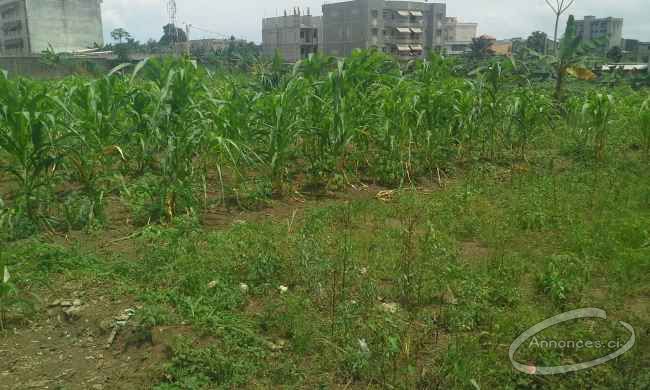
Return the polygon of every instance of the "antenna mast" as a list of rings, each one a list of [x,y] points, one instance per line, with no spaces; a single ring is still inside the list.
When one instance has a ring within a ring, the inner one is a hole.
[[[169,17],[169,24],[172,30],[171,33],[171,45],[174,46],[178,41],[178,31],[176,27],[176,20],[177,8],[175,0],[167,0],[167,10]]]

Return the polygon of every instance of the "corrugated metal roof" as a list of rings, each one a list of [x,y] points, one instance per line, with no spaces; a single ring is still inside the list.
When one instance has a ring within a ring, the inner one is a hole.
[[[601,69],[607,71],[611,70],[620,69],[628,71],[641,70],[646,70],[650,67],[649,66],[648,64],[613,64],[609,65],[603,65]]]

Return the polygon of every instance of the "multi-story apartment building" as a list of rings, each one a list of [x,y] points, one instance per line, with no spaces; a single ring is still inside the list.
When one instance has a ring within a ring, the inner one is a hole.
[[[328,3],[323,5],[323,44],[325,53],[337,56],[348,56],[356,49],[366,49],[373,48],[405,58],[422,56],[426,51],[441,49],[445,43],[444,23],[446,19],[446,4],[411,1],[353,0],[344,2]]]
[[[444,25],[444,32],[445,36],[444,47],[446,53],[451,55],[462,54],[471,51],[472,40],[478,36],[478,23],[465,23],[459,22],[458,18],[454,17],[446,17]]]
[[[621,48],[623,49],[625,58],[631,61],[639,62],[644,63],[650,61],[650,42],[642,42],[638,40],[634,39],[624,39]]]
[[[103,31],[101,13],[101,0],[59,0],[55,1],[31,0],[0,0],[0,55],[21,55],[38,54],[47,49],[51,46],[56,52],[71,52],[85,49],[97,45],[103,45]]]
[[[624,19],[620,18],[606,17],[608,18],[597,18],[594,16],[585,16],[583,20],[577,20],[577,35],[586,41],[598,39],[605,39],[607,43],[606,48],[610,49],[614,47],[622,45],[622,34]]]
[[[263,19],[263,51],[265,55],[272,56],[278,51],[286,61],[294,62],[307,57],[310,53],[315,53],[319,51],[321,24],[321,17],[312,16],[309,11],[305,15],[298,9],[294,9],[291,14],[286,13],[282,16]]]
[[[263,46],[265,55],[272,55],[278,50],[288,62],[293,62],[319,51],[335,56],[348,56],[356,49],[375,49],[398,56],[404,59],[423,56],[426,52],[444,50],[451,54],[460,54],[467,51],[473,38],[477,36],[478,25],[474,23],[460,23],[457,18],[447,18],[446,13],[446,4],[416,1],[356,0],[327,2],[323,6],[323,18],[302,14],[296,9],[290,14],[263,20]]]

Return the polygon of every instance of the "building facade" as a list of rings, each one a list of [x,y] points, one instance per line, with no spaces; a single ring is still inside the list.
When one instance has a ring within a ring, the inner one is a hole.
[[[295,62],[307,57],[312,53],[317,53],[320,49],[321,17],[312,16],[309,12],[303,15],[300,9],[294,9],[291,14],[286,13],[282,16],[263,19],[263,53],[268,56],[272,56],[278,53],[288,62]]]
[[[577,35],[579,36],[585,41],[600,39],[604,39],[607,43],[605,48],[610,49],[617,46],[621,47],[623,38],[622,35],[624,19],[620,18],[606,17],[608,18],[597,18],[594,16],[585,16],[583,20],[577,20]]]
[[[444,24],[446,17],[446,4],[410,1],[358,0],[330,3],[323,4],[323,41],[324,51],[328,54],[336,56],[348,56],[356,49],[367,49],[374,48],[404,58],[423,56],[426,51],[442,49],[445,43]]]
[[[0,0],[0,55],[22,55],[39,54],[51,46],[56,52],[74,52],[98,45],[103,45],[103,30],[101,14],[101,0],[60,0],[54,1],[32,0]]]
[[[628,60],[643,63],[647,63],[650,59],[650,42],[642,42],[638,40],[634,39],[624,39],[623,41],[622,48],[624,52],[624,58],[627,58]]]
[[[447,54],[452,55],[457,55],[466,53],[471,51],[472,40],[478,36],[478,23],[461,23],[457,17],[447,17],[445,20],[445,25],[444,32],[445,36],[444,49]]]

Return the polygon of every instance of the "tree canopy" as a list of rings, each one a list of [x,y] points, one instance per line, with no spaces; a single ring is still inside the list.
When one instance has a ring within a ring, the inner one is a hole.
[[[186,32],[182,29],[177,27],[172,24],[168,24],[163,27],[163,35],[158,44],[168,46],[175,42],[187,42],[188,38]]]

